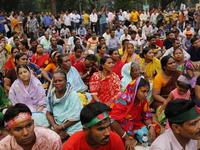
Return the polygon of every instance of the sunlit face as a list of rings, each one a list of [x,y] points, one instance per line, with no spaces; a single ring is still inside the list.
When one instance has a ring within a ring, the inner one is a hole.
[[[127,51],[129,55],[132,55],[134,52],[134,46],[132,44],[128,44],[127,47]]]
[[[116,61],[120,59],[119,51],[117,50],[116,49],[110,57],[114,60]]]
[[[61,67],[62,68],[66,70],[69,70],[71,68],[71,64],[70,60],[68,56],[66,56],[62,58],[62,62]]]
[[[176,61],[180,61],[184,59],[184,56],[182,50],[178,49],[176,51],[175,49],[174,56],[174,57]]]
[[[0,41],[0,43],[2,43],[6,44],[6,39],[4,38],[3,37]]]
[[[197,118],[190,121],[187,121],[183,123],[183,126],[177,125],[178,127],[178,131],[176,130],[178,132],[179,136],[180,136],[186,139],[191,140],[189,139],[199,140],[200,138],[200,117]]]
[[[44,50],[43,46],[39,44],[38,46],[37,44],[36,51],[38,53],[43,53],[44,51]]]
[[[165,70],[170,71],[175,71],[176,69],[176,63],[174,59],[173,58],[169,58],[169,59],[165,67]]]
[[[101,121],[101,122],[94,125],[89,128],[85,127],[84,126],[83,130],[88,138],[91,140],[92,140],[93,143],[101,145],[107,145],[110,139],[109,136],[110,138],[110,119],[108,118],[106,119]]]
[[[149,85],[145,85],[147,86],[143,86],[138,89],[136,95],[136,100],[140,101],[144,101],[148,95],[150,89]]]
[[[154,56],[153,50],[149,50],[145,55],[144,53],[144,58],[148,60],[152,60]]]
[[[80,58],[82,54],[82,49],[77,49],[75,52],[75,54],[76,58]]]
[[[100,52],[98,53],[105,54],[106,52],[106,45],[103,44],[101,48],[97,50]]]
[[[12,53],[12,57],[15,58],[15,57],[19,52],[20,51],[16,48],[15,47]]]
[[[30,71],[25,68],[20,68],[18,71],[18,75],[21,80],[25,82],[30,80],[31,73],[30,72]]]
[[[107,58],[107,59],[105,63],[105,64],[102,65],[103,69],[110,72],[112,71],[114,64],[113,66],[113,62],[112,58]]]
[[[28,56],[27,55],[23,55],[23,56],[19,58],[19,60],[16,59],[17,66],[18,65],[24,64],[27,65],[28,63]]]
[[[138,78],[140,74],[140,70],[139,66],[134,67],[131,71],[130,74],[130,75],[132,78],[133,79],[137,78],[137,76]]]
[[[34,131],[34,121],[32,119],[28,119],[26,120],[25,120],[19,123],[12,128],[10,129],[6,129],[9,134],[10,135],[14,137],[17,143],[21,146],[27,146],[33,144],[34,144],[34,143],[36,139]]]
[[[63,74],[59,73],[57,73],[53,75],[53,86],[55,87],[57,91],[61,91],[66,90],[66,87],[67,81]]]

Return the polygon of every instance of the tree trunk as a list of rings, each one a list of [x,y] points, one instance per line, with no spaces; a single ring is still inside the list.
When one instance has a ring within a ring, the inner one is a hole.
[[[50,0],[50,4],[51,12],[55,17],[57,15],[56,4],[56,0]]]
[[[161,0],[161,2],[162,12],[167,6],[167,5],[174,1],[175,0]]]
[[[95,5],[91,2],[93,1],[89,0],[89,3],[92,9],[96,8],[95,7]]]

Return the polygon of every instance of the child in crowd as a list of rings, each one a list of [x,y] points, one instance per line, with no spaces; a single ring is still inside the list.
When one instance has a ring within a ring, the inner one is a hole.
[[[188,74],[182,74],[184,75],[180,75],[177,81],[176,85],[176,89],[175,89],[172,91],[170,93],[167,99],[160,108],[160,110],[155,114],[159,117],[162,117],[162,122],[160,123],[165,124],[165,119],[166,119],[164,114],[164,110],[166,106],[168,103],[169,102],[176,99],[181,99],[190,100],[190,89],[193,88],[194,88],[195,84],[195,78],[191,78]],[[168,122],[166,126],[168,129]]]

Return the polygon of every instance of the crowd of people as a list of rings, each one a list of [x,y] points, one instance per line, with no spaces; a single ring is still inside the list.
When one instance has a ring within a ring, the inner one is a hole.
[[[23,14],[22,10],[18,14],[13,11],[9,14],[0,12],[0,108],[0,124],[4,123],[5,128],[9,135],[0,142],[0,149],[47,149],[64,150],[91,149],[106,150],[110,149],[121,150],[134,150],[136,145],[143,142],[142,137],[148,134],[148,144],[151,150],[197,149],[197,142],[200,138],[200,94],[199,90],[200,84],[200,7],[183,9],[178,11],[167,8],[163,11],[159,9],[145,10],[122,10],[111,12],[102,6],[100,10],[93,9],[90,15],[84,11],[79,14],[75,10],[70,13],[66,11],[55,17],[50,13],[33,13]],[[158,122],[154,122],[152,114],[156,116]],[[161,126],[165,127],[165,132],[161,134]]]

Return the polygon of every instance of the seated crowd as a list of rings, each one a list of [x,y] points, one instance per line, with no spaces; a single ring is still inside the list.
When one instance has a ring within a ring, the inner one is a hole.
[[[66,24],[60,32],[55,34],[54,28],[49,25],[40,37],[28,39],[25,33],[21,38],[20,33],[12,32],[12,37],[9,39],[1,33],[0,40],[0,56],[1,60],[0,67],[1,76],[0,81],[0,124],[4,125],[8,135],[0,141],[0,149],[8,150],[12,149],[27,150],[45,149],[60,150],[76,150],[80,149],[89,150],[134,150],[136,146],[143,142],[143,136],[148,134],[148,144],[151,150],[169,150],[178,149],[193,150],[197,149],[197,140],[200,140],[200,71],[200,42],[195,31],[190,31],[190,23],[183,31],[174,24],[168,31],[166,28],[167,22],[157,20],[157,26],[151,21],[142,22],[136,21],[125,25],[123,21],[103,31],[100,24],[100,34],[96,30],[96,25],[92,24],[92,28],[83,29],[83,24],[80,28],[68,29]],[[6,39],[13,40],[12,44],[8,43]],[[153,120],[154,113],[157,121]],[[164,134],[160,131],[164,127]],[[34,17],[30,12],[30,18]],[[159,30],[154,31],[155,27]]]

